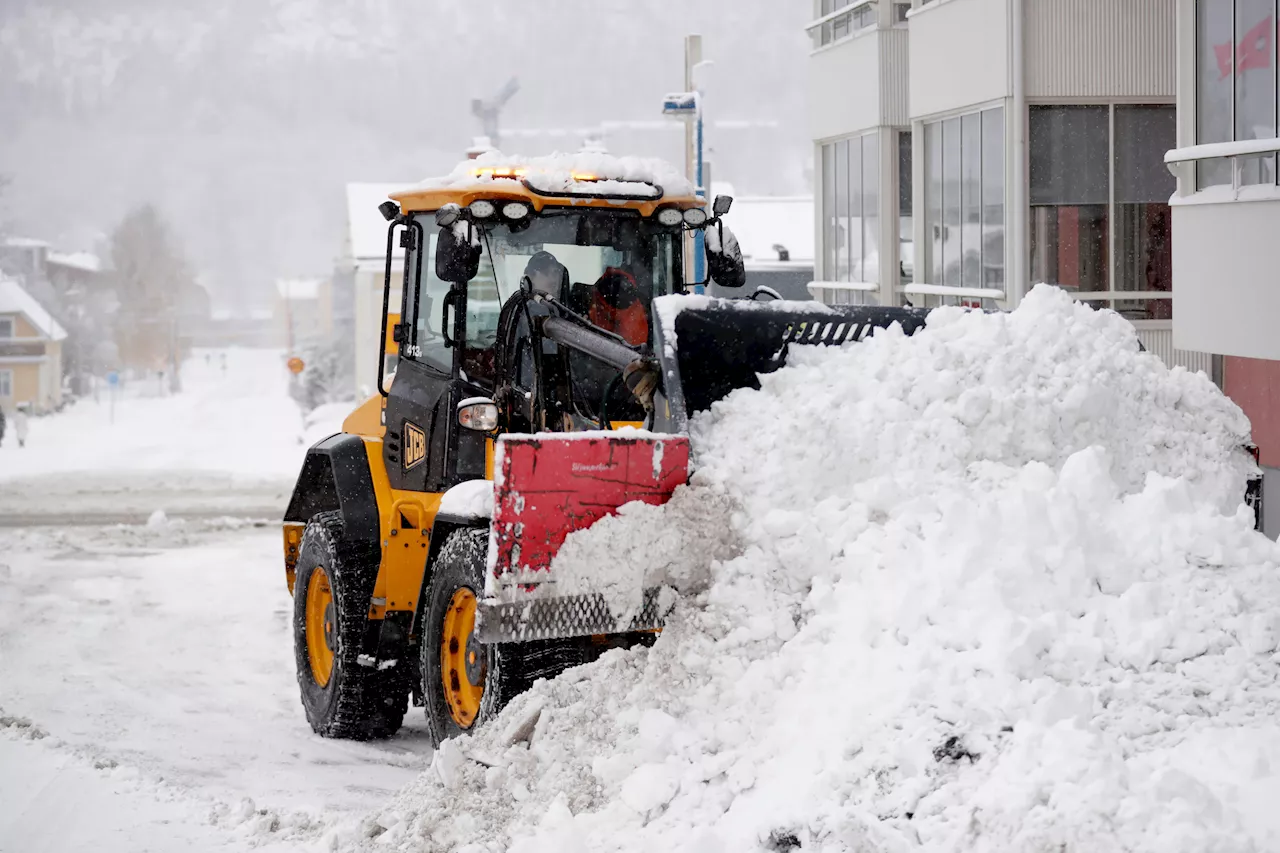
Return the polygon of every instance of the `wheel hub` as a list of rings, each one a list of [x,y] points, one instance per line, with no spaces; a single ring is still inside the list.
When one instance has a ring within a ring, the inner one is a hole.
[[[446,705],[453,720],[461,728],[470,728],[478,717],[487,673],[483,648],[474,635],[477,598],[471,589],[462,586],[453,593],[441,625],[441,680]]]
[[[333,673],[336,632],[336,618],[332,588],[326,570],[320,566],[316,566],[310,575],[305,592],[305,633],[308,656],[312,676],[316,684],[323,689],[328,685]]]

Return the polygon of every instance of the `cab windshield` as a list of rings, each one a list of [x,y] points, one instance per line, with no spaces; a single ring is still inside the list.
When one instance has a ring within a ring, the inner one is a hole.
[[[589,209],[546,209],[516,224],[501,219],[478,226],[483,247],[478,274],[468,285],[465,349],[471,352],[491,352],[496,344],[499,313],[506,300],[519,289],[521,279],[528,274],[536,289],[547,293],[607,331],[616,333],[637,347],[647,344],[653,298],[679,291],[681,279],[680,231],[642,217],[636,211]],[[429,255],[423,267],[422,306],[417,315],[421,358],[446,366],[447,352],[434,353],[441,338],[442,311],[425,306],[439,306],[449,286],[434,276],[435,225],[432,213],[420,217],[429,239]],[[468,378],[490,385],[483,357],[471,360],[473,367]]]

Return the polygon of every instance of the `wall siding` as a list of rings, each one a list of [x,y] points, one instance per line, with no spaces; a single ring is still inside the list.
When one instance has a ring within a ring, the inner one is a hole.
[[[1025,0],[1025,47],[1027,98],[1077,98],[1144,97],[1171,99],[1176,95],[1176,4],[1168,0]]]
[[[905,27],[883,30],[880,35],[880,98],[881,124],[889,126],[904,126],[910,124],[909,97],[910,68],[909,35]]]
[[[910,110],[912,118],[927,118],[943,112],[959,110],[1010,96],[1008,0],[949,0],[919,8],[910,21]]]
[[[867,130],[876,126],[880,117],[880,73],[879,46],[882,39],[882,31],[871,31],[813,53],[809,58],[810,135],[815,140],[829,139]]]

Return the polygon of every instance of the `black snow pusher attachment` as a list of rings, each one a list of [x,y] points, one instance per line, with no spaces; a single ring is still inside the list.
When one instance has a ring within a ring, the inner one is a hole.
[[[907,335],[924,327],[925,310],[853,306],[829,308],[814,303],[782,302],[759,304],[745,301],[672,296],[660,301],[653,348],[661,373],[660,387],[653,394],[650,433],[608,431],[500,437],[497,456],[491,573],[485,601],[481,602],[479,635],[483,642],[513,642],[658,629],[675,599],[635,578],[633,606],[623,614],[597,593],[558,591],[552,562],[568,534],[587,527],[628,501],[663,504],[688,476],[688,419],[739,387],[760,387],[759,377],[784,366],[792,346],[836,345],[863,340],[875,331],[898,323]]]
[[[770,373],[785,365],[792,345],[837,345],[864,340],[876,330],[898,324],[909,336],[925,325],[927,309],[865,306],[825,306],[819,303],[782,301],[761,303],[744,300],[702,299],[695,297],[666,297],[658,309],[660,321],[655,323],[655,352],[662,369],[663,405],[655,405],[654,431],[685,433],[688,418],[740,387],[759,388],[759,375]]]

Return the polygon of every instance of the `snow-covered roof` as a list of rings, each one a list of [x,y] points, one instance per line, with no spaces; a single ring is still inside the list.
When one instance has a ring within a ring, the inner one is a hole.
[[[322,282],[318,279],[278,279],[276,285],[278,294],[284,299],[297,300],[314,300],[318,298],[320,286]]]
[[[51,245],[48,242],[34,238],[20,237],[8,237],[3,240],[3,245],[7,247],[18,248],[47,248]]]
[[[812,197],[779,197],[758,196],[736,198],[724,221],[737,238],[748,269],[755,263],[778,263],[778,253],[773,247],[778,244],[788,249],[790,261],[812,264],[815,257],[815,237],[814,204]]]
[[[102,271],[102,264],[100,258],[92,253],[82,252],[63,253],[50,251],[47,257],[48,263],[96,273]]]
[[[357,261],[374,259],[385,260],[388,223],[378,210],[378,206],[389,199],[389,193],[404,190],[408,182],[392,184],[384,183],[350,183],[346,185],[347,201],[348,234],[350,258]],[[393,252],[397,255],[403,254],[397,242]]]
[[[0,314],[20,314],[38,331],[40,338],[58,341],[67,338],[67,333],[42,305],[23,288],[18,282],[11,279],[0,278]]]

